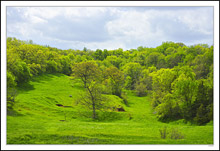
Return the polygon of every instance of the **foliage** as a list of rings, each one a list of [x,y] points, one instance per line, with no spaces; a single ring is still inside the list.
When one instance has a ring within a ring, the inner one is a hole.
[[[133,90],[135,86],[135,83],[139,80],[140,74],[141,76],[142,67],[139,63],[135,63],[132,62],[125,64],[123,68],[123,72],[124,72],[126,78],[126,82],[130,84],[127,84],[127,88]]]
[[[168,134],[167,127],[163,127],[165,128],[159,129],[161,138],[164,139],[166,139]]]
[[[169,128],[165,127],[161,129],[159,129],[161,138],[164,139],[168,138],[169,135],[170,137],[170,139],[176,139],[174,140],[179,139],[184,139],[184,135],[180,132],[178,128],[173,128],[167,129]]]
[[[212,95],[212,85],[207,82],[204,86],[202,81],[207,81],[207,80],[201,80],[199,81],[195,79],[195,75],[196,76],[191,67],[187,66],[183,66],[181,67],[176,67],[173,69],[161,69],[157,71],[150,74],[152,76],[153,84],[153,93],[152,104],[156,111],[158,116],[159,120],[164,121],[168,121],[177,120],[183,118],[192,122],[194,121],[198,124],[203,124],[209,122],[212,118],[212,104],[213,100]],[[200,108],[201,104],[205,104],[205,110],[201,106]],[[201,114],[205,115],[201,118]],[[203,120],[204,122],[200,121]]]
[[[95,82],[94,92],[98,96],[103,96],[103,94],[115,95],[123,99],[125,104],[129,105],[129,100],[125,94],[125,91],[130,90],[139,96],[152,95],[151,103],[155,111],[156,109],[158,119],[166,122],[169,121],[183,119],[202,125],[213,120],[213,46],[209,46],[205,44],[200,44],[187,46],[182,43],[164,42],[159,46],[155,48],[149,48],[141,46],[136,49],[124,50],[120,48],[113,50],[105,50],[96,49],[95,51],[85,48],[82,50],[72,50],[74,49],[63,50],[48,46],[43,46],[35,44],[32,40],[22,41],[15,38],[7,37],[7,98],[9,107],[12,102],[16,102],[17,91],[17,87],[29,81],[33,78],[46,73],[62,73],[66,75],[81,79],[84,85],[86,92],[91,84]],[[88,99],[88,93],[83,96]]]
[[[183,116],[185,119],[190,119],[192,116],[192,105],[194,102],[196,98],[197,82],[194,80],[190,78],[192,77],[187,77],[186,74],[183,73],[174,81],[173,86],[173,92],[177,99],[181,101],[182,102],[182,106]]]
[[[170,138],[173,139],[184,139],[184,135],[177,129],[179,128],[173,128],[170,133]]]
[[[104,105],[103,100],[107,100],[101,95],[102,91],[102,90],[100,86],[100,70],[95,62],[91,61],[87,62],[84,62],[75,64],[72,70],[73,70],[73,74],[74,78],[80,78],[81,80],[84,84],[84,88],[86,89],[86,93],[85,95],[81,95],[81,99],[79,99],[79,103],[87,107],[93,111],[92,118],[95,119],[97,118],[96,114],[96,110],[98,110],[104,107]]]
[[[122,71],[121,71],[117,68],[113,66],[110,67],[106,69],[105,68],[104,75],[105,77],[106,75],[106,78],[109,84],[109,89],[113,90],[112,91],[112,94],[117,96],[121,97],[122,89],[124,81],[124,75]]]
[[[180,103],[176,101],[172,94],[169,93],[165,95],[162,100],[161,104],[158,105],[155,110],[157,111],[157,113],[159,120],[164,121],[169,121],[179,119],[181,118],[181,114],[179,104]]]
[[[106,108],[106,105],[105,105],[108,100],[108,99],[101,94],[101,90],[102,91],[100,87],[97,82],[92,81],[89,85],[86,86],[86,93],[81,95],[79,99],[77,100],[77,104],[79,104],[87,108],[88,109],[93,111],[92,113],[92,117],[93,119],[97,119],[97,110],[100,110]]]
[[[90,85],[90,83],[100,77],[100,71],[101,73],[100,69],[99,69],[97,64],[93,61],[89,61],[87,62],[83,62],[74,64],[72,68],[73,76],[73,77],[78,78],[80,78],[84,84],[84,86],[85,88]]]
[[[15,98],[17,94],[17,92],[15,88],[16,85],[15,78],[12,74],[11,72],[7,72],[7,109],[10,110],[8,109],[13,109],[14,101],[15,103]]]
[[[135,85],[135,89],[136,95],[141,97],[142,96],[146,96],[147,94],[147,86],[143,83],[139,83]]]

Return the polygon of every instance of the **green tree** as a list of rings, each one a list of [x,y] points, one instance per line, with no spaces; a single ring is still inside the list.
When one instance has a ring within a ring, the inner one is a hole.
[[[211,119],[212,121],[213,109],[213,88],[210,84],[208,79],[202,79],[198,80],[198,88],[195,103],[194,101],[192,109],[194,120],[197,124],[203,124],[209,122]],[[202,115],[204,116],[201,116]]]
[[[70,56],[61,56],[61,60],[60,61],[62,68],[62,73],[67,74],[65,75],[70,75],[72,71],[71,68],[71,61],[69,57]]]
[[[198,109],[197,108],[197,113],[195,119],[194,117],[194,121],[199,125],[202,125],[208,122],[209,120],[207,114],[203,114],[206,112],[206,109],[202,103]]]
[[[49,73],[56,73],[58,69],[58,66],[56,61],[54,60],[48,60],[47,63],[46,71]]]
[[[169,68],[173,68],[174,66],[178,66],[178,63],[180,63],[184,61],[185,55],[183,51],[181,51],[177,52],[177,53],[166,56],[166,61],[168,65]]]
[[[157,71],[153,71],[155,72],[150,73],[150,75],[152,78],[152,85],[153,95],[152,102],[152,106],[155,107],[162,103],[163,98],[167,93],[171,93],[172,95],[172,84],[176,78],[176,72],[172,69],[163,69],[163,68]]]
[[[104,49],[103,54],[104,59],[108,58],[106,57],[109,56],[108,50],[106,49]]]
[[[141,74],[143,68],[142,67],[139,63],[135,63],[131,62],[124,65],[126,66],[123,66],[123,71],[125,75],[125,77],[129,76],[131,79],[131,84],[129,88],[129,89],[133,90],[135,86],[135,83],[138,81]]]
[[[197,85],[197,81],[195,79],[188,76],[187,75],[187,74],[182,73],[173,83],[173,92],[176,96],[176,98],[182,102],[182,105],[183,117],[188,120],[192,119],[192,105],[194,102],[196,98]],[[195,77],[195,74],[194,75]]]
[[[86,62],[76,63],[72,68],[73,75],[72,73],[72,75],[76,78],[80,78],[81,80],[84,84],[84,88],[87,88],[88,84],[89,86],[91,82],[94,81],[100,77],[100,74],[101,72],[97,64],[93,61],[88,61]]]
[[[30,70],[31,75],[37,75],[41,73],[41,65],[39,64],[31,63],[33,64],[28,64],[28,66]]]
[[[172,48],[176,49],[182,45],[183,44],[178,43],[170,42],[172,41],[168,41],[166,42],[162,42],[162,46],[161,44],[160,46],[156,47],[157,51],[164,54],[166,51],[168,49],[172,47]]]
[[[17,92],[15,88],[15,86],[18,84],[16,84],[14,75],[9,71],[7,71],[7,110],[13,109],[14,101],[15,103],[15,98],[17,94]]]
[[[93,53],[93,55],[95,60],[102,60],[100,61],[104,60],[104,56],[102,50],[98,49]]]
[[[81,97],[77,100],[77,104],[79,104],[90,110],[92,110],[92,117],[93,119],[97,119],[97,110],[101,110],[105,108],[105,105],[108,99],[101,94],[102,92],[102,88],[99,81],[97,80],[93,80],[88,84],[86,86],[86,92],[80,96]]]
[[[73,74],[74,78],[78,78],[84,83],[84,87],[86,91],[87,92],[83,95],[81,95],[80,100],[79,98],[78,103],[92,110],[92,118],[95,119],[97,118],[96,110],[100,110],[100,109],[104,108],[104,104],[107,99],[104,99],[104,98],[102,94],[102,89],[101,84],[102,80],[100,75],[101,73],[101,71],[98,66],[94,61],[87,61],[89,62],[84,62],[78,63],[73,66]]]
[[[156,52],[152,52],[151,54],[150,52],[150,56],[149,54],[145,61],[146,66],[149,67],[154,66],[158,68],[158,69],[163,68],[167,67],[166,66],[165,57],[162,53]]]
[[[208,78],[207,77],[210,71],[210,67],[213,63],[213,51],[211,47],[210,49],[209,49],[202,55],[195,56],[197,57],[193,60],[192,64],[194,67],[194,71],[196,74],[196,79]]]
[[[111,86],[112,92],[113,95],[117,95],[117,96],[121,97],[122,89],[124,81],[124,75],[122,71],[121,71],[117,68],[113,66],[110,67],[105,70],[106,79],[107,78],[108,78]]]
[[[175,80],[176,76],[176,72],[172,69],[165,69],[163,68],[159,70],[151,73],[150,76],[152,76],[153,82],[153,90],[156,91],[160,91],[167,92],[171,93],[172,89],[171,86],[173,81]]]
[[[150,73],[154,72],[155,70],[156,72],[156,67],[152,66],[153,67],[148,67],[148,68],[143,70],[139,79],[139,83],[142,83],[146,85],[147,90],[152,90],[152,76],[151,78]]]
[[[107,56],[107,58],[103,61],[107,63],[106,64],[110,63],[111,64],[118,68],[119,70],[120,66],[120,65],[122,62],[123,61],[122,58],[115,56]]]
[[[159,119],[159,120],[163,121],[167,121],[176,120],[181,118],[181,114],[179,104],[179,102],[175,100],[175,98],[171,93],[167,93],[162,99],[161,103],[157,106],[155,110],[157,111],[157,115]]]
[[[146,96],[147,94],[147,86],[143,83],[138,83],[135,85],[135,89],[136,95],[141,97],[142,96]]]

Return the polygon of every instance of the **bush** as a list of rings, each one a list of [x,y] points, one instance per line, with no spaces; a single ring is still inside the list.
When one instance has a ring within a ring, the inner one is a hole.
[[[135,89],[136,95],[140,97],[142,96],[146,96],[147,94],[147,86],[145,84],[141,83],[137,84],[136,83]]]
[[[197,113],[195,119],[194,117],[194,121],[199,125],[202,125],[209,122],[209,119],[207,114],[206,113],[206,109],[202,103],[198,109],[197,108]]]
[[[167,139],[166,138],[168,134],[168,131],[166,127],[165,127],[161,129],[159,129],[161,138],[163,139]]]
[[[170,134],[170,138],[173,139],[183,139],[184,137],[184,136],[177,128],[173,128],[172,130],[171,128]]]
[[[15,98],[17,95],[17,90],[14,88],[10,88],[8,89],[7,90],[7,110],[12,110],[15,102]]]
[[[180,107],[179,106],[178,102],[173,98],[172,94],[167,94],[167,95],[163,97],[162,102],[162,103],[158,105],[155,109],[157,112],[157,116],[161,121],[166,122],[174,120],[181,119]]]
[[[127,98],[127,94],[124,92],[122,92],[121,97],[121,98],[126,106],[129,106]]]
[[[169,130],[169,129],[166,128],[168,127],[163,127],[165,128],[159,129],[159,130],[161,138],[164,139],[168,138],[169,135],[171,139],[183,139],[184,137],[184,135],[177,129],[179,128],[173,128]]]

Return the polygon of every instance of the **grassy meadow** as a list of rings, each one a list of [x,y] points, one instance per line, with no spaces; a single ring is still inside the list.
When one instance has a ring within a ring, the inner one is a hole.
[[[98,120],[92,120],[92,118],[85,117],[85,114],[89,115],[90,111],[83,110],[74,103],[76,98],[84,91],[79,82],[71,80],[70,77],[62,74],[44,74],[35,77],[27,83],[24,83],[18,87],[18,95],[15,100],[14,111],[8,112],[7,119],[7,144],[213,144],[213,124],[209,123],[204,126],[200,126],[192,125],[181,120],[168,123],[163,123],[157,120],[157,118],[151,106],[151,95],[143,97],[138,97],[130,91],[127,91],[128,102],[129,106],[124,106],[125,112],[108,111],[102,112],[98,112]],[[184,137],[181,139],[171,139],[169,134],[165,139],[161,138],[160,130],[163,130],[165,127],[170,133],[173,129],[177,129]],[[117,96],[109,96],[114,100],[121,101]],[[60,107],[55,104],[61,104],[68,107]]]

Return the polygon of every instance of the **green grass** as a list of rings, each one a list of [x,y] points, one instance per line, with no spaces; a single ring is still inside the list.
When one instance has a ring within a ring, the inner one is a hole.
[[[129,107],[125,107],[126,112],[98,112],[99,120],[94,121],[90,118],[83,117],[82,114],[86,112],[75,106],[74,101],[78,95],[82,94],[83,89],[77,81],[73,82],[69,77],[61,74],[51,75],[53,74],[45,74],[34,78],[31,82],[21,85],[18,89],[19,95],[17,96],[14,108],[15,111],[8,113],[7,120],[7,144],[213,144],[213,124],[211,123],[204,126],[197,126],[188,124],[184,124],[181,120],[176,122],[164,123],[158,121],[151,107],[151,99],[150,95],[145,97],[137,97],[131,91],[127,91]],[[176,128],[184,135],[184,139],[179,139],[175,140],[169,138],[161,139],[159,130],[165,127],[169,129]],[[66,108],[56,106],[56,104],[61,104],[65,106],[73,106]],[[68,96],[72,94],[72,98]],[[115,98],[115,96],[111,96],[111,98]],[[61,120],[65,120],[66,117],[66,121],[59,121]]]

